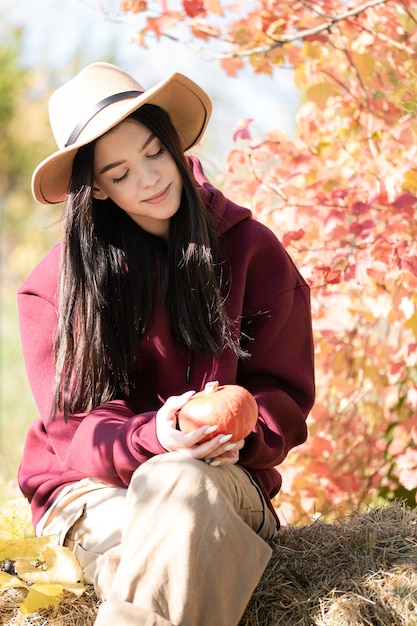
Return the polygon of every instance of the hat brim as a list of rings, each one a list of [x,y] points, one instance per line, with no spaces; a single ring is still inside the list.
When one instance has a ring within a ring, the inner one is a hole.
[[[174,74],[137,97],[116,102],[105,108],[93,118],[74,144],[57,151],[42,161],[35,169],[32,178],[32,192],[35,200],[41,204],[53,204],[65,201],[67,196],[71,179],[73,162],[78,149],[96,139],[115,126],[144,104],[150,103],[158,106],[167,112],[180,138],[184,152],[197,143],[203,135],[209,120],[212,108],[211,101],[206,92],[190,79],[178,73]]]

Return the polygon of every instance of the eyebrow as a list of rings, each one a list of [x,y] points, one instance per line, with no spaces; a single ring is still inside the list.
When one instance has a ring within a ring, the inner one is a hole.
[[[109,170],[121,165],[125,162],[124,160],[120,160],[106,165],[104,167],[100,169],[99,174],[103,174]],[[154,133],[151,133],[144,143],[140,149],[140,153],[151,143],[156,136]]]

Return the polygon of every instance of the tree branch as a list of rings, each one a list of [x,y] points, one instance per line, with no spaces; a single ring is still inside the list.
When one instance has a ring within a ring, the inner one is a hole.
[[[279,39],[274,39],[276,44],[281,45],[312,36],[331,29],[331,27],[341,21],[343,21],[350,17],[356,16],[362,13],[368,9],[388,2],[390,0],[371,0],[362,5],[338,15],[329,17],[326,21],[316,26],[302,30],[294,34],[281,36]]]
[[[278,38],[274,38],[270,33],[266,33],[273,43],[243,50],[227,53],[218,53],[210,52],[206,49],[189,42],[184,41],[171,34],[163,33],[164,36],[183,45],[199,53],[207,56],[213,59],[220,60],[247,57],[259,54],[264,54],[276,48],[295,41],[316,35],[329,30],[336,24],[350,17],[356,16],[373,7],[387,3],[389,0],[369,0],[369,1],[355,8],[340,14],[326,18],[326,21],[314,27],[309,28],[287,35],[283,35]]]
[[[376,38],[384,42],[397,49],[405,52],[415,57],[417,53],[416,49],[412,48],[404,43],[399,42],[394,40],[383,33],[378,31],[372,31],[365,26],[361,25],[362,30],[370,34]]]
[[[370,8],[385,4],[391,0],[369,0],[363,4],[339,14],[332,16],[319,11],[307,0],[301,0],[306,7],[322,17],[325,21],[313,27],[304,29],[290,34],[284,34],[277,38],[267,32],[266,34],[270,39],[272,43],[237,51],[229,52],[216,53],[170,33],[164,32],[159,35],[171,40],[213,60],[224,60],[236,58],[242,58],[260,54],[265,54],[274,49],[299,40],[314,36],[326,31],[330,31],[334,25],[351,17],[356,17]],[[121,15],[113,16],[107,13],[107,18],[117,21],[127,21]],[[397,42],[391,42],[397,47],[403,47]],[[409,53],[409,48],[405,50]]]

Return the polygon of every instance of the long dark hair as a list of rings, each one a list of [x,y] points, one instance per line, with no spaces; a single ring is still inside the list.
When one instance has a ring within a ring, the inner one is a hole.
[[[94,143],[80,148],[75,158],[64,223],[58,326],[55,344],[56,373],[55,392],[55,413],[59,408],[65,413],[89,410],[111,399],[128,396],[136,365],[138,341],[146,333],[158,305],[165,302],[171,331],[178,344],[206,355],[218,357],[222,350],[228,349],[242,355],[232,324],[226,315],[224,301],[226,289],[217,257],[218,242],[206,207],[197,191],[192,173],[182,151],[179,137],[166,112],[156,106],[146,104],[130,116],[147,126],[160,140],[166,150],[172,155],[183,179],[183,191],[179,209],[171,219],[168,240],[164,240],[145,231],[110,199],[103,201],[94,199],[92,190],[93,180]]]

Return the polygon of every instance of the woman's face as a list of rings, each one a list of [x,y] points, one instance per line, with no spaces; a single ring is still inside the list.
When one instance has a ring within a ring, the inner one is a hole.
[[[136,120],[126,119],[100,138],[96,143],[94,155],[94,183],[93,194],[95,198],[103,200],[110,198],[140,226],[145,230],[155,235],[166,238],[168,234],[170,219],[179,209],[183,185],[180,173],[172,157],[165,149],[158,138],[145,126]]]

